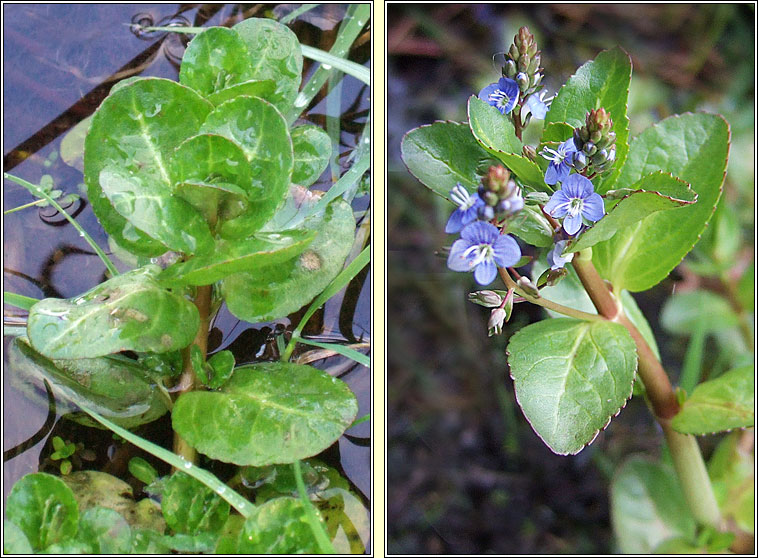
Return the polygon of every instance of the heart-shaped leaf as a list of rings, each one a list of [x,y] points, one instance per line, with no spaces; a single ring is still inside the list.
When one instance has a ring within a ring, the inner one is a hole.
[[[403,138],[401,146],[402,158],[411,173],[426,186],[439,195],[449,199],[449,193],[459,182],[471,192],[475,192],[480,183],[477,169],[480,161],[489,158],[488,152],[482,148],[473,136],[467,125],[453,122],[436,122],[409,131]]]
[[[232,29],[238,33],[247,46],[252,59],[250,70],[253,78],[258,80],[271,79],[277,84],[276,95],[283,100],[276,105],[278,109],[285,113],[290,109],[300,86],[303,62],[301,49],[296,35],[287,27],[271,19],[257,18],[249,18],[235,25]]]
[[[656,172],[644,176],[632,186],[631,192],[627,194],[611,208],[603,218],[598,221],[595,225],[584,231],[575,243],[567,247],[564,253],[580,251],[610,238],[619,231],[631,226],[648,216],[659,211],[690,205],[696,202],[697,196],[686,183],[668,174],[661,172]]]
[[[635,345],[627,330],[619,324],[603,321],[585,321],[558,317],[529,325],[512,336],[508,346],[508,361],[515,388],[516,398],[532,428],[553,452],[564,455],[577,453],[594,440],[600,430],[605,428],[632,395],[632,388],[637,362]]]
[[[553,123],[566,123],[572,127],[578,127],[585,124],[586,113],[594,109],[603,108],[610,113],[613,123],[612,130],[616,135],[616,157],[613,170],[605,174],[596,184],[596,191],[602,194],[614,184],[625,161],[628,153],[629,121],[627,115],[627,102],[632,69],[630,56],[620,48],[616,47],[599,53],[595,59],[584,64],[577,71],[558,92],[550,107],[545,119],[545,130]]]
[[[282,317],[301,308],[323,291],[342,269],[354,241],[355,223],[351,207],[339,198],[331,203],[323,214],[310,215],[298,228],[315,231],[316,235],[307,249],[291,262],[259,269],[253,272],[239,273],[226,277],[221,284],[221,291],[230,312],[240,319],[253,323]],[[316,196],[305,196],[306,203],[316,203]]]
[[[62,359],[92,358],[127,350],[161,353],[183,348],[193,341],[199,326],[199,317],[196,307],[188,300],[161,287],[154,279],[160,271],[159,266],[149,265],[113,278],[72,299],[43,299],[30,309],[27,330],[32,346],[48,358]]]
[[[44,382],[49,383],[57,397],[57,410],[59,414],[74,413],[79,403],[85,404],[122,427],[131,428],[160,418],[169,409],[155,384],[148,379],[146,371],[135,363],[109,357],[51,360],[38,353],[22,338],[15,338],[9,350],[11,381],[13,385],[26,392],[33,388],[41,399],[45,391]],[[86,425],[100,427],[85,414],[67,414],[68,418]]]
[[[45,473],[34,473],[26,475],[14,484],[6,501],[5,510],[7,518],[22,530],[32,547],[38,551],[56,543],[62,542],[75,536],[78,529],[79,512],[73,493],[61,479]]]
[[[294,152],[294,168],[292,176],[292,183],[307,187],[314,183],[327,167],[332,151],[331,139],[320,127],[309,125],[294,127],[291,132]]]
[[[170,191],[170,181],[167,170],[167,159],[172,150],[189,137],[195,135],[213,106],[191,89],[170,80],[155,78],[142,78],[119,88],[105,99],[95,115],[85,142],[84,168],[88,197],[95,213],[105,230],[124,248],[139,255],[156,256],[168,250],[161,242],[141,232],[114,209],[100,185],[101,172],[107,167],[117,168],[131,176],[141,177],[140,183],[154,186],[156,194],[162,197]],[[157,222],[154,226],[169,229],[178,224]]]
[[[236,368],[232,377],[219,391],[197,391],[184,393],[176,402],[172,414],[173,427],[189,443],[202,453],[212,458],[240,465],[263,465],[275,463],[287,463],[317,454],[333,444],[351,424],[357,412],[357,400],[345,383],[320,370],[307,366],[276,362],[243,366]],[[204,416],[202,421],[197,421],[196,416]]]
[[[178,285],[209,285],[234,273],[260,270],[291,260],[304,251],[314,238],[316,232],[307,230],[293,230],[280,233],[258,233],[253,237],[243,240],[231,241],[221,240],[216,243],[216,248],[211,254],[195,257],[185,262],[174,264],[160,274],[159,279],[163,284]]]
[[[593,248],[593,261],[601,275],[612,282],[616,290],[645,291],[665,278],[694,245],[709,220],[720,197],[729,146],[729,127],[719,115],[689,114],[670,117],[644,131],[631,142],[629,157],[615,185],[617,189],[631,187],[644,176],[657,171],[668,173],[690,184],[698,196],[698,202],[694,204],[653,214],[618,232],[609,240],[596,244]]]
[[[680,411],[672,420],[672,427],[679,432],[687,434],[711,434],[735,428],[745,428],[754,426],[754,366],[744,366],[732,370],[714,379],[699,384],[685,402]]]
[[[245,43],[237,32],[223,27],[211,27],[198,34],[188,45],[182,58],[179,79],[181,84],[192,88],[205,97],[231,86],[253,79],[251,68],[251,56]]]

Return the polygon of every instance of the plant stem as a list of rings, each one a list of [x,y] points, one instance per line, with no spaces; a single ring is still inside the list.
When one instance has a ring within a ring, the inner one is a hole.
[[[590,321],[602,320],[603,318],[595,314],[588,313],[565,306],[541,297],[535,297],[527,293],[516,284],[504,268],[498,268],[499,273],[501,278],[509,289],[514,288],[516,293],[527,301],[545,308],[562,314],[574,318]]]
[[[319,547],[320,554],[333,554],[336,552],[330,540],[322,522],[316,510],[307,493],[303,479],[301,468],[299,459],[292,463],[298,492],[305,512],[306,520]]]
[[[579,253],[572,262],[579,278],[600,314],[609,320],[619,323],[628,330],[636,345],[638,357],[638,374],[644,386],[655,417],[663,429],[683,492],[693,515],[699,523],[721,528],[722,522],[720,513],[697,441],[694,436],[677,433],[670,427],[670,420],[679,412],[679,404],[668,376],[648,344],[617,303],[605,283],[599,275],[590,258]]]
[[[202,352],[204,359],[207,352],[207,344],[210,320],[212,285],[198,286],[196,296],[193,301],[197,308],[200,316],[200,325],[193,344],[198,346]],[[190,358],[191,345],[182,351],[183,355],[183,372],[176,390],[178,398],[183,393],[194,390],[196,382],[196,376]],[[176,431],[174,437],[174,452],[195,464],[197,457],[197,451],[185,441]]]

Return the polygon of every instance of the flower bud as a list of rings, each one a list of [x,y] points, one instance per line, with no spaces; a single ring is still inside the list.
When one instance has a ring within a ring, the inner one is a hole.
[[[482,205],[478,210],[478,215],[480,220],[489,221],[493,219],[495,215],[493,207],[488,205]]]
[[[529,86],[529,79],[526,73],[522,71],[517,74],[516,79],[517,82],[521,91],[525,91]]]
[[[525,195],[524,198],[525,202],[542,204],[544,205],[549,201],[550,197],[547,193],[543,192],[538,192],[534,191],[536,192],[531,192]]]
[[[508,59],[503,67],[503,76],[513,79],[516,75],[518,70],[516,64],[514,60]]]
[[[594,155],[597,151],[597,147],[595,145],[592,141],[587,141],[584,145],[582,149],[586,154],[590,156]]]
[[[534,74],[537,70],[539,66],[540,62],[540,56],[538,55],[531,59],[531,60],[526,70],[527,74]]]
[[[491,313],[488,323],[488,336],[499,335],[502,331],[502,326],[506,320],[507,314],[505,308],[495,308]]]
[[[533,146],[529,145],[524,145],[522,149],[522,152],[524,156],[533,161],[536,161],[536,150]]]
[[[534,297],[540,297],[540,293],[537,287],[526,277],[520,277],[517,282],[520,288],[528,294]]]
[[[527,71],[530,60],[529,61],[528,55],[521,55],[518,61],[517,66],[520,72],[525,72]]]
[[[509,52],[510,58],[514,60],[518,60],[519,56],[519,52],[518,47],[514,44],[513,43],[510,47]]]
[[[575,153],[572,166],[578,171],[583,170],[587,165],[587,157],[583,151],[579,151]]]
[[[604,149],[599,150],[592,156],[591,161],[593,165],[598,166],[603,165],[607,161],[608,157],[608,152]]]
[[[486,189],[486,191],[495,192],[503,191],[510,179],[510,172],[503,165],[491,165],[488,169],[487,174],[482,181]],[[479,194],[484,199],[485,194]],[[496,200],[492,205],[495,205]]]
[[[575,128],[573,134],[573,138],[575,146],[576,146],[577,150],[581,150],[584,144],[584,141],[581,136],[580,129],[581,128]]]
[[[602,138],[603,137],[600,131],[596,129],[596,131],[590,133],[590,142],[591,140],[594,144],[595,143],[599,142]]]
[[[482,290],[470,293],[469,294],[469,301],[485,307],[500,307],[503,301],[503,297],[495,291],[487,290]]]
[[[497,193],[492,191],[486,191],[483,198],[484,202],[489,206],[494,206],[498,203],[499,197]]]

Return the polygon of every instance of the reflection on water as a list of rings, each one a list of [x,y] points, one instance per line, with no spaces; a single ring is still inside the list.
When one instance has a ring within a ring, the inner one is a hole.
[[[16,5],[4,7],[4,170],[38,184],[44,175],[51,175],[57,190],[83,195],[68,210],[99,245],[107,247],[107,240],[86,199],[81,172],[65,164],[58,155],[62,138],[69,129],[94,112],[116,81],[135,75],[162,77],[177,80],[179,63],[189,35],[135,32],[130,23],[165,25],[228,26],[247,17],[281,17],[298,6],[183,5],[175,14],[176,4],[83,5]],[[71,225],[51,208],[30,208],[4,216],[4,290],[37,298],[76,296],[105,279],[104,266]],[[333,297],[311,322],[305,334],[335,341],[370,341],[370,277],[364,272],[349,286],[344,299]],[[223,308],[214,320],[209,342],[211,352],[230,348],[239,362],[278,359],[277,336],[299,321],[302,313],[267,324],[247,324],[236,319]],[[339,161],[343,173],[369,114],[369,90],[349,75],[342,81],[340,114],[327,105],[323,92],[313,100],[304,118],[326,129],[328,119],[340,121]],[[48,408],[31,402],[3,379],[4,450],[31,438],[47,420]],[[301,15],[289,25],[303,43],[329,50],[346,9],[345,5],[324,5]],[[369,448],[362,442],[370,436],[370,423],[364,423],[349,431],[354,440],[341,440],[334,465],[340,466],[363,494],[369,496]],[[88,431],[66,421],[58,421],[54,429],[70,431],[69,438],[85,441],[97,449],[97,461],[87,466],[126,474],[114,459],[124,452],[113,446],[110,434]],[[311,364],[336,373],[351,386],[360,401],[359,417],[370,412],[370,377],[366,367],[345,365],[345,358],[336,355]],[[17,478],[39,469],[42,441],[4,466],[4,499]],[[4,210],[30,202],[27,190],[7,182],[3,190]],[[365,64],[371,52],[368,40],[352,52],[351,60]],[[329,169],[313,187],[325,191],[332,183]],[[162,420],[149,425],[151,438],[158,430],[170,430],[170,425]],[[357,214],[368,210],[367,195],[353,202]],[[303,83],[318,65],[305,59]],[[25,316],[25,312],[6,305],[5,316]]]

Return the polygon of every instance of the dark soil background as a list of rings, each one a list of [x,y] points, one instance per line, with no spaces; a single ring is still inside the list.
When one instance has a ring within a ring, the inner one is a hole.
[[[388,282],[387,286],[388,376],[387,502],[388,552],[394,554],[561,554],[601,554],[615,551],[609,515],[608,488],[614,468],[631,453],[660,454],[661,437],[642,400],[636,397],[591,445],[573,458],[554,455],[532,431],[515,402],[504,354],[510,333],[541,317],[539,308],[519,305],[503,336],[487,338],[487,310],[466,301],[467,293],[477,288],[470,274],[450,272],[436,251],[453,241],[442,230],[453,207],[411,177],[400,160],[400,140],[409,129],[438,120],[465,121],[467,97],[499,77],[491,55],[507,50],[518,27],[526,24],[538,39],[548,93],[553,94],[579,66],[605,48],[621,45],[634,59],[629,111],[633,135],[670,114],[699,110],[722,113],[731,124],[732,146],[724,197],[737,206],[745,240],[754,236],[754,5],[502,4],[433,5],[391,4],[387,6],[388,68]],[[635,298],[656,333],[664,364],[676,380],[687,339],[669,339],[660,330],[656,314],[677,283],[698,280],[681,265],[665,282]],[[717,440],[714,436],[703,443],[706,456]],[[754,248],[746,247],[748,260]]]

